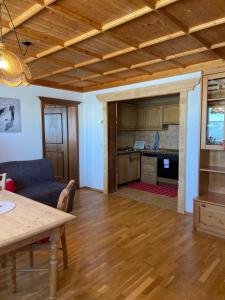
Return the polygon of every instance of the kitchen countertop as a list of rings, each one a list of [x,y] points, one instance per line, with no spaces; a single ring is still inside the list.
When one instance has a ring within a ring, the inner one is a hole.
[[[160,149],[155,151],[150,149],[139,150],[129,149],[125,149],[123,150],[119,150],[117,151],[117,155],[127,154],[132,153],[154,153],[158,154],[156,153],[163,154],[179,154],[179,150],[169,149]]]

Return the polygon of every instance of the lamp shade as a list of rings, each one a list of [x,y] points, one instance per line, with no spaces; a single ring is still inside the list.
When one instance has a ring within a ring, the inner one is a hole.
[[[31,78],[31,74],[28,67],[27,66],[17,55],[12,52],[7,50],[4,44],[0,42],[0,82],[2,82],[10,86],[17,86],[21,84],[26,85],[28,85]]]

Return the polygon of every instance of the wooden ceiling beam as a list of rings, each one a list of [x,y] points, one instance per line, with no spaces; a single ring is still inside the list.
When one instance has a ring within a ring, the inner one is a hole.
[[[51,4],[55,2],[57,0],[44,0],[44,2],[40,1],[38,1],[25,11],[21,14],[13,19],[13,23],[15,28],[32,18],[32,17],[40,12],[46,8],[46,6]],[[8,24],[8,27],[4,27],[2,32],[3,36],[10,32],[13,28],[13,26],[10,21]]]
[[[66,18],[70,19],[74,21],[75,20],[81,21],[81,22],[91,26],[92,27],[93,27],[99,31],[101,32],[102,30],[102,26],[96,22],[90,19],[79,14],[79,13],[72,10],[66,8],[58,4],[54,4],[47,6],[47,10],[48,9],[53,12]]]
[[[64,45],[63,41],[48,34],[42,33],[32,29],[23,27],[23,25],[21,26],[19,26],[16,31],[21,34],[26,36],[29,37],[33,38],[46,43],[54,45],[59,45],[64,46]]]
[[[83,90],[82,88],[71,86],[70,85],[60,86],[60,85],[53,82],[41,80],[37,80],[34,82],[31,83],[35,85],[49,87],[59,89],[69,90],[77,92],[82,92]]]
[[[103,56],[103,60],[105,60],[115,57],[135,51],[137,49],[134,47],[130,46],[130,47],[115,51],[108,54],[106,54]]]
[[[92,58],[94,59],[90,59],[90,60],[75,64],[74,67],[75,68],[80,68],[85,66],[90,65],[94,63],[101,61],[100,60],[96,58]]]
[[[116,27],[143,16],[154,11],[150,7],[146,5],[146,6],[122,17],[102,25],[102,26],[101,30],[94,28],[91,30],[79,36],[72,38],[64,43],[64,48],[68,47],[75,44],[90,38],[96,36],[102,32],[103,31],[107,31]],[[48,49],[39,53],[36,57],[29,58],[29,62],[45,56],[58,51],[62,49],[61,46],[57,46]],[[179,1],[177,0],[167,0],[160,5],[160,7],[166,6],[174,2]],[[44,7],[48,6],[49,10],[53,4],[49,5],[57,0],[45,0],[50,2],[44,6]],[[40,2],[38,5],[41,6]],[[120,55],[119,52],[118,55]]]
[[[152,10],[149,6],[148,6],[146,6],[142,8],[128,14],[124,16],[114,20],[107,23],[102,26],[102,31],[106,31],[110,29],[111,29],[123,24],[136,19],[145,15],[153,11]]]
[[[75,46],[66,48],[68,50],[76,54],[77,52],[91,56],[99,59],[100,60],[104,59],[103,58],[103,55],[99,54],[95,52],[91,51],[78,47],[74,45]]]
[[[59,84],[61,86],[68,85],[78,82],[85,81],[89,81],[89,79],[98,78],[96,77],[101,77],[101,74],[95,74],[91,75],[79,78],[78,77],[74,77],[76,78],[68,81],[62,82]]]
[[[138,49],[139,47],[139,45],[137,44],[135,44],[125,37],[123,35],[122,37],[119,35],[111,31],[107,31],[105,34],[108,36],[110,36],[115,39],[120,41],[125,44],[131,47]]]
[[[159,9],[166,6],[173,4],[177,2],[179,2],[182,0],[154,0],[155,4],[155,9]]]
[[[127,67],[120,67],[122,68],[107,71],[103,72],[102,76],[103,75],[104,76],[113,74],[125,71],[129,70],[128,69]]]
[[[217,53],[212,48],[211,50],[211,45],[201,37],[198,34],[197,36],[197,32],[191,32],[189,28],[182,22],[168,12],[167,11],[166,9],[163,9],[156,12],[159,14],[161,14],[165,16],[172,22],[176,25],[186,34],[192,36],[192,38],[193,38],[200,43],[207,49],[214,53],[218,56],[220,55]],[[222,58],[221,55],[220,57]]]
[[[217,66],[221,66],[222,60],[220,59],[216,61],[211,61],[203,63],[191,65],[187,67],[183,68],[179,68],[170,70],[162,71],[156,73],[145,75],[141,75],[119,80],[113,81],[108,83],[104,83],[92,85],[88,87],[83,88],[82,91],[85,92],[93,91],[110,88],[118,86],[121,86],[139,82],[142,82],[155,79],[169,77],[196,71],[201,71],[208,68]]]
[[[150,45],[154,45],[166,40],[169,40],[175,38],[179,36],[189,35],[196,36],[195,31],[197,27],[195,26],[191,28],[189,28],[173,16],[171,18],[171,16],[165,9],[161,9],[158,13],[164,13],[173,22],[180,28],[180,30],[171,35],[167,35],[156,39],[155,40],[147,41],[138,45],[140,48],[144,48]],[[133,45],[125,49],[116,51],[103,56],[103,57],[99,58],[99,62],[101,60],[106,60],[110,58],[118,56],[122,54],[131,52],[137,50],[137,46]],[[165,61],[170,60],[170,61],[177,57],[181,57],[187,55],[187,54],[188,53],[184,52],[183,53],[179,53],[173,56],[171,56],[160,58],[156,58],[156,61]],[[203,43],[203,41],[200,43],[204,46],[198,49],[194,49],[193,52],[195,51],[199,53],[205,51],[210,48],[213,49],[214,45],[207,45]],[[88,65],[93,63],[96,62],[97,58],[92,60],[88,62],[82,62],[84,63],[74,65],[74,68],[76,68]],[[131,69],[135,68],[139,68],[144,65],[152,64],[152,60],[148,62],[144,62],[140,64],[132,65],[130,67]],[[209,23],[213,26],[219,25],[217,24],[221,22],[221,18],[217,23],[217,20],[216,20],[209,22],[206,23],[206,26],[209,26]],[[176,62],[172,61],[172,62],[177,64],[178,66],[182,68],[184,66]],[[109,71],[106,71],[112,73],[115,71],[113,70]],[[68,40],[66,43],[69,44],[71,43],[71,39],[68,43]],[[203,24],[201,24],[201,28],[204,28]],[[60,70],[57,70],[58,73],[60,73]],[[94,32],[97,29],[93,29]],[[86,51],[83,48],[82,51]],[[161,1],[157,1],[157,3],[159,2]],[[225,23],[225,18],[224,21]],[[57,46],[60,47],[62,46]],[[38,56],[41,57],[43,56]]]
[[[149,65],[158,63],[163,61],[162,59],[158,58],[156,58],[156,59],[148,61],[145,61],[140,63],[134,64],[130,66],[130,69],[134,69],[144,67]]]

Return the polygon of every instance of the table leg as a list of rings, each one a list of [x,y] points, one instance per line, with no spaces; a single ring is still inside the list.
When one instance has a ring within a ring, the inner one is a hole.
[[[5,255],[0,257],[1,263],[1,267],[4,268],[6,267],[6,256]]]
[[[51,241],[50,250],[50,294],[49,299],[53,300],[56,299],[57,284],[58,262],[58,253],[57,244],[59,237],[59,230],[54,230],[54,231],[50,237],[50,243]]]
[[[17,287],[16,269],[16,254],[14,253],[10,253],[9,256],[9,261],[11,277],[12,288],[12,292],[15,293],[16,293]]]

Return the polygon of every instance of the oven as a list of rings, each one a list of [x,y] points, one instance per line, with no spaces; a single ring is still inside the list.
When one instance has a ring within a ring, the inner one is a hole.
[[[157,156],[157,176],[163,178],[173,179],[178,180],[178,175],[179,159],[179,155],[177,154],[163,154],[159,153]]]

